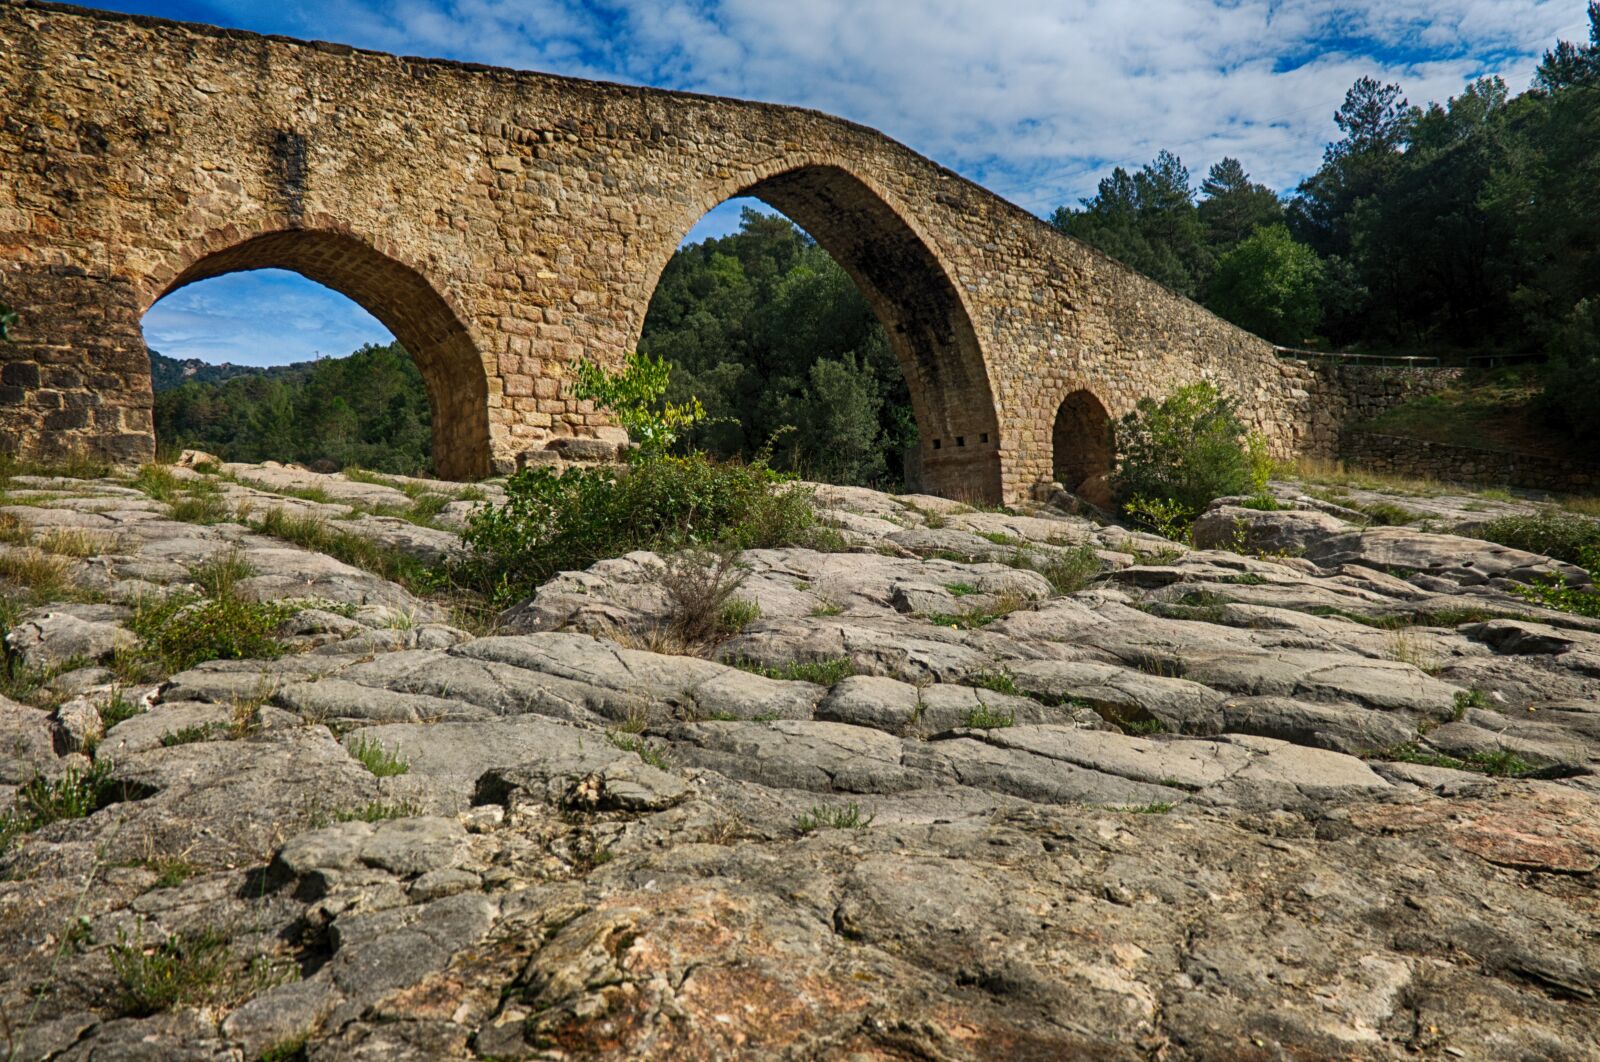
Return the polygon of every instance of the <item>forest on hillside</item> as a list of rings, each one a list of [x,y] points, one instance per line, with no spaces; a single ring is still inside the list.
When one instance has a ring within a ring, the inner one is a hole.
[[[1327,146],[1320,167],[1287,196],[1251,180],[1245,163],[1228,157],[1211,166],[1197,187],[1180,158],[1166,150],[1135,173],[1116,168],[1080,206],[1057,208],[1050,223],[1256,333],[1285,345],[1427,353],[1547,352],[1541,416],[1551,430],[1600,439],[1600,3],[1591,3],[1589,43],[1562,42],[1545,55],[1530,89],[1514,96],[1500,79],[1481,79],[1444,103],[1410,104],[1398,86],[1363,77],[1351,87],[1335,118],[1341,137]],[[681,248],[668,263],[651,303],[640,348],[674,363],[671,399],[699,395],[713,418],[690,441],[715,455],[748,457],[770,446],[774,465],[823,480],[895,488],[916,438],[906,385],[883,330],[849,276],[805,234],[783,218],[746,211],[739,233]],[[197,446],[229,459],[323,461],[401,473],[429,466],[429,411],[421,379],[400,345],[393,344],[307,365],[303,371],[186,384],[156,396],[157,437],[166,447]]]

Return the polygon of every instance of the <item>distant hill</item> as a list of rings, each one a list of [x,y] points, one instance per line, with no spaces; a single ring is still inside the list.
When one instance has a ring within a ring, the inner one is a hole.
[[[212,364],[196,359],[174,359],[151,349],[150,353],[153,390],[157,392],[173,390],[187,383],[217,383],[243,376],[260,376],[270,378],[304,378],[317,363],[310,361],[270,367],[242,366],[229,363]]]
[[[158,447],[173,452],[186,448],[205,450],[227,461],[274,460],[332,464],[336,469],[353,465],[376,471],[411,474],[430,468],[431,414],[425,386],[411,357],[397,342],[386,346],[367,345],[349,356],[268,368],[208,364],[151,354],[155,384],[154,417]]]

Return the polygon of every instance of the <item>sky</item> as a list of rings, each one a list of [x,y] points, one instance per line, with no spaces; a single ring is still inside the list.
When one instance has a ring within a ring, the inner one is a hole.
[[[1239,157],[1255,179],[1285,191],[1318,166],[1324,145],[1337,136],[1332,117],[1350,83],[1365,74],[1400,83],[1411,102],[1444,101],[1477,76],[1500,75],[1518,92],[1527,86],[1541,54],[1558,39],[1583,40],[1588,30],[1583,0],[937,0],[108,0],[94,6],[325,40],[407,54],[468,60],[569,75],[813,107],[872,126],[1040,216],[1090,194],[1113,166],[1138,167],[1165,147],[1181,156],[1196,182],[1223,156]],[[364,341],[387,341],[383,327],[342,297],[304,280],[262,272],[202,282],[158,302],[145,319],[151,347],[176,356],[264,365],[347,351]],[[695,240],[736,230],[741,202],[720,206],[685,238]],[[283,313],[267,309],[267,298],[289,300]]]

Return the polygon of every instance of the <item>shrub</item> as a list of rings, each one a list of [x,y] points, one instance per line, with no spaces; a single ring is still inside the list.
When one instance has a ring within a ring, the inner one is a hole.
[[[475,510],[462,537],[475,554],[457,570],[458,578],[487,592],[497,604],[509,604],[528,596],[536,586],[558,571],[584,569],[599,560],[642,548],[664,552],[690,548],[749,549],[806,543],[817,524],[809,491],[790,485],[762,463],[742,464],[717,462],[700,455],[639,458],[623,469],[570,468],[559,474],[547,468],[525,469],[507,480],[505,505]]]
[[[982,729],[1008,728],[1015,724],[1015,712],[993,710],[981,702],[978,707],[968,712],[965,717],[964,724],[967,728]]]
[[[1084,543],[1075,548],[1063,551],[1048,561],[1042,572],[1058,593],[1069,594],[1082,589],[1101,572],[1103,566],[1097,550],[1092,544]]]
[[[1141,399],[1135,411],[1122,418],[1116,432],[1120,450],[1114,479],[1118,494],[1125,504],[1136,499],[1169,503],[1193,515],[1219,496],[1263,493],[1270,466],[1262,444],[1248,437],[1234,400],[1209,383],[1199,383],[1177,389],[1161,401]]]
[[[673,366],[664,359],[637,352],[628,355],[620,372],[612,373],[585,359],[577,365],[575,396],[611,411],[636,445],[647,453],[664,453],[674,445],[682,433],[707,417],[699,398],[692,397],[682,405],[664,401]]]
[[[876,817],[870,814],[863,814],[859,805],[853,802],[840,806],[817,805],[796,818],[796,827],[802,834],[824,829],[866,829]]]
[[[737,552],[726,550],[715,553],[699,550],[690,550],[667,557],[661,583],[671,606],[670,629],[682,642],[692,645],[711,642],[721,635],[738,629],[758,614],[745,616],[753,602],[741,601],[734,597],[746,578],[747,572],[737,564]]]
[[[276,637],[277,628],[296,613],[294,607],[282,604],[247,601],[231,596],[197,599],[177,593],[159,601],[138,605],[128,627],[141,638],[141,654],[170,673],[185,670],[210,659],[274,659],[284,654],[286,648]]]
[[[1600,548],[1600,521],[1575,514],[1557,511],[1545,511],[1531,515],[1512,515],[1489,521],[1478,527],[1476,534],[1479,538],[1513,548],[1547,556],[1570,563],[1581,563],[1585,549]]]

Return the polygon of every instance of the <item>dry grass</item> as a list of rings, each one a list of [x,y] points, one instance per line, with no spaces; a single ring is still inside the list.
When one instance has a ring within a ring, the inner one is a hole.
[[[70,589],[69,583],[70,563],[66,558],[32,546],[19,546],[0,551],[0,579],[20,586],[30,591],[35,598],[49,599],[62,596]]]
[[[117,544],[115,536],[76,528],[54,528],[34,533],[33,541],[36,546],[49,553],[65,557],[86,558],[114,550]]]
[[[1285,474],[1305,482],[1417,496],[1436,496],[1450,489],[1446,483],[1430,478],[1418,478],[1390,475],[1359,469],[1350,469],[1341,461],[1301,456],[1290,466],[1284,469]]]
[[[1410,665],[1430,675],[1436,675],[1441,669],[1442,665],[1438,658],[1430,651],[1425,643],[1407,631],[1401,630],[1394,633],[1391,637],[1386,651],[1389,659]]]

